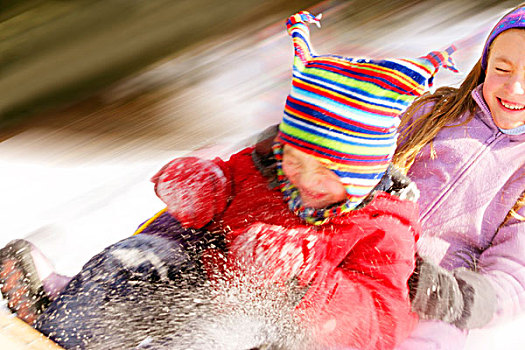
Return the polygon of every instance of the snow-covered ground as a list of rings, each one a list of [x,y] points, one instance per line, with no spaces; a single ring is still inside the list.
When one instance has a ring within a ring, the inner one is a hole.
[[[53,261],[60,272],[74,274],[93,255],[106,246],[131,234],[138,225],[163,207],[153,192],[149,177],[170,158],[190,153],[211,157],[218,155],[226,156],[250,140],[257,132],[279,121],[288,89],[292,55],[290,40],[284,30],[282,18],[276,18],[276,23],[261,32],[240,31],[236,34],[197,46],[101,92],[94,97],[61,110],[46,114],[11,137],[0,143],[0,215],[2,224],[0,246],[15,238],[26,238],[37,244]],[[360,56],[418,56],[447,46],[458,39],[485,33],[507,8],[516,5],[519,1],[502,2],[499,6],[480,10],[473,1],[424,1],[388,12],[377,11],[378,4],[352,12],[352,2],[324,2],[319,7],[324,13],[321,30],[313,29],[312,38],[318,52]],[[525,339],[523,319],[488,330],[472,332],[467,349],[522,349]],[[467,73],[480,53],[483,38],[465,44],[456,54],[457,65],[463,73]],[[463,76],[441,71],[436,78],[436,85],[457,84]]]

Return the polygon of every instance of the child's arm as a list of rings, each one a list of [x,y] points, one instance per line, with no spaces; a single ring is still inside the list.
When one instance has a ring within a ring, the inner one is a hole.
[[[492,321],[521,314],[525,307],[525,242],[523,238],[525,231],[525,219],[514,218],[500,228],[491,243],[490,247],[481,253],[479,257],[472,256],[471,269],[459,268],[450,271],[443,269],[428,261],[420,260],[416,269],[419,274],[415,274],[409,283],[413,300],[413,308],[422,318],[442,320],[453,324],[460,328],[480,328]],[[525,207],[516,216],[525,217]]]
[[[513,219],[499,229],[489,248],[481,254],[477,263],[477,270],[494,288],[496,296],[494,303],[496,308],[493,321],[521,315],[525,309],[525,210],[525,206],[517,213],[522,219]]]
[[[186,228],[202,228],[207,224],[218,214],[223,212],[227,204],[227,200],[231,193],[231,184],[228,165],[219,158],[212,160],[206,160],[194,157],[184,157],[175,159],[163,167],[152,179],[155,184],[155,191],[157,195],[167,206],[167,210]]]
[[[303,299],[302,307],[312,309],[320,325],[324,325],[319,330],[326,333],[326,337],[335,337],[340,342],[357,348],[378,349],[392,349],[409,335],[416,323],[417,316],[412,313],[408,294],[407,281],[414,268],[415,239],[418,227],[412,227],[406,222],[400,222],[396,218],[381,214],[373,219],[359,222],[341,235],[339,241],[333,241],[324,262],[319,269],[326,271],[314,281]],[[340,262],[338,258],[337,248],[342,246],[341,242],[351,239],[362,230],[368,234],[354,245]]]
[[[377,208],[369,211],[353,220],[352,224],[336,225],[332,235],[321,234],[314,228],[299,227],[286,229],[281,227],[263,224],[253,225],[244,235],[240,235],[230,246],[229,258],[241,260],[241,266],[259,266],[260,276],[275,281],[288,281],[295,278],[308,289],[297,307],[298,315],[306,326],[312,327],[318,341],[328,346],[336,344],[369,349],[383,349],[392,348],[408,335],[414,326],[418,316],[411,312],[407,281],[414,268],[415,252],[415,239],[419,231],[416,206],[410,207],[402,219],[391,215],[393,208],[387,208],[389,203],[382,200],[370,203]],[[396,201],[390,204],[396,207],[401,201]],[[385,194],[378,194],[377,197],[390,197]]]

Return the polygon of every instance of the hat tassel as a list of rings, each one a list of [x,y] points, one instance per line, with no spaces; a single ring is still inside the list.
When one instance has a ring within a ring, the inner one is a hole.
[[[307,23],[315,23],[319,28],[322,15],[314,16],[306,11],[302,11],[286,19],[286,24],[288,32],[292,39],[294,47],[294,68],[299,68],[302,66],[315,55],[310,42],[310,33]]]

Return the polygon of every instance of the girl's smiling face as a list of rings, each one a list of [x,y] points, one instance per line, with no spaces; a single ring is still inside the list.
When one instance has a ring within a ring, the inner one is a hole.
[[[498,35],[492,44],[489,54],[486,72],[486,76],[483,87],[483,96],[489,107],[496,125],[502,129],[510,129],[518,127],[525,124],[525,29],[510,29]]]
[[[346,190],[339,178],[335,173],[321,164],[316,158],[289,145],[284,145],[283,151],[282,170],[291,183],[298,189],[303,203],[307,207],[320,209],[345,200],[347,195]]]

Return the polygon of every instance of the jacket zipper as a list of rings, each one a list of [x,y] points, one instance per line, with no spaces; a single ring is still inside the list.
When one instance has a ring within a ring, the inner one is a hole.
[[[445,201],[452,191],[457,183],[461,180],[468,174],[470,169],[481,160],[484,155],[490,150],[491,146],[502,138],[503,134],[500,132],[496,132],[492,137],[488,139],[484,147],[481,148],[478,153],[473,156],[470,161],[467,162],[465,166],[456,177],[454,181],[451,181],[447,187],[443,189],[440,196],[435,200],[433,205],[428,206],[425,212],[421,213],[421,223],[423,226],[427,219],[435,210],[439,206]]]

